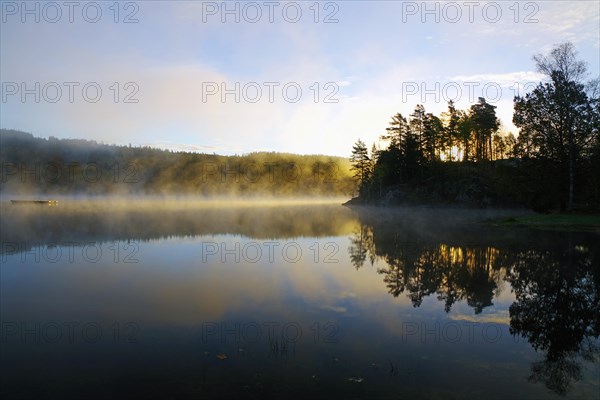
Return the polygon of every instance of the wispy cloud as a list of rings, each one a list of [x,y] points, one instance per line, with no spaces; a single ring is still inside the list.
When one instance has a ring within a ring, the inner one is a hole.
[[[408,116],[417,103],[424,103],[428,112],[439,113],[447,107],[444,98],[403,97],[403,83],[416,82],[428,90],[443,82],[496,82],[507,93],[497,104],[497,113],[511,131],[512,107],[512,85],[541,81],[541,75],[533,71],[532,54],[546,52],[555,44],[571,38],[594,76],[598,71],[599,12],[597,2],[538,1],[537,23],[521,23],[527,14],[520,2],[519,23],[515,23],[509,7],[513,2],[502,3],[503,19],[496,24],[481,19],[482,6],[477,7],[478,17],[474,23],[467,22],[468,10],[463,8],[463,19],[458,23],[423,21],[417,14],[408,23],[398,23],[402,6],[399,2],[341,2],[337,24],[315,24],[309,12],[301,23],[293,24],[280,20],[276,23],[222,23],[218,17],[207,23],[202,22],[202,4],[184,1],[180,2],[143,2],[138,25],[115,24],[109,19],[104,24],[23,24],[18,20],[3,24],[0,39],[0,66],[3,82],[100,82],[105,92],[101,102],[22,102],[18,96],[2,104],[2,127],[22,129],[41,136],[80,137],[124,144],[149,144],[174,150],[240,153],[268,149],[291,152],[347,155],[357,137],[372,143],[384,132],[390,117],[398,111]],[[236,101],[230,95],[225,102],[217,95],[206,101],[201,97],[203,82],[225,83],[229,88],[251,82],[275,82],[279,84],[274,102],[265,101],[266,87],[260,102]],[[138,103],[112,102],[110,85],[134,82],[139,86]],[[303,89],[301,101],[290,102],[281,97],[281,87],[288,82],[298,83]],[[324,96],[330,93],[322,85],[334,81],[340,90],[335,94],[336,103],[324,103]],[[470,105],[466,100],[458,105],[464,109]]]
[[[479,74],[465,75],[461,75],[449,77],[449,81],[460,82],[493,82],[503,86],[508,87],[516,83],[539,82],[544,78],[544,75],[540,73],[532,71],[518,71],[520,72],[496,73]]]

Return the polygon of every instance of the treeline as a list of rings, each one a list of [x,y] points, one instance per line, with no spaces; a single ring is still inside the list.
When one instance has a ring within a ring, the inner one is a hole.
[[[358,202],[377,203],[465,203],[475,205],[522,205],[539,210],[600,209],[600,79],[584,83],[586,65],[577,59],[575,49],[569,42],[553,49],[549,56],[534,56],[538,70],[546,74],[547,79],[523,97],[515,97],[513,122],[520,130],[519,136],[499,133],[500,123],[493,106],[481,98],[467,110],[458,110],[451,100],[446,111],[439,116],[427,112],[422,104],[417,106],[408,118],[399,113],[393,115],[385,134],[380,137],[388,146],[379,150],[374,143],[370,150],[359,138],[353,147],[350,160],[359,191]]]
[[[146,147],[120,146],[101,144],[94,141],[73,139],[39,138],[24,132],[2,129],[0,133],[0,157],[1,169],[0,190],[3,195],[37,195],[44,194],[67,195],[111,195],[115,194],[231,196],[349,196],[354,189],[349,160],[333,156],[259,152],[238,156],[227,156],[186,152],[177,152]]]

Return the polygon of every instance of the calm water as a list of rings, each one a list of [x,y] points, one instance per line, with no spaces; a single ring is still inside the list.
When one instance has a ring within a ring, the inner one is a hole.
[[[598,398],[600,391],[598,337],[600,330],[600,235],[593,233],[549,232],[497,227],[482,223],[492,212],[424,209],[352,210],[335,204],[270,206],[132,203],[127,205],[61,204],[57,207],[1,205],[1,391],[5,398],[112,398],[130,396],[150,398],[445,398]]]

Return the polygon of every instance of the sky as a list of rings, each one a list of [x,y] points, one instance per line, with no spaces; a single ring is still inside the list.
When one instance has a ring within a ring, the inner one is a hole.
[[[447,101],[453,98],[458,108],[466,109],[481,96],[496,106],[503,132],[519,133],[512,123],[512,102],[515,94],[523,94],[544,78],[534,67],[533,54],[547,54],[555,45],[570,40],[588,66],[589,79],[600,76],[600,1],[517,1],[488,2],[326,1],[201,2],[197,1],[65,2],[1,1],[0,50],[0,128],[24,130],[40,137],[81,138],[108,143],[223,154],[241,154],[257,151],[271,151],[348,156],[355,141],[360,138],[368,144],[378,142],[393,114],[409,115],[418,103],[437,116],[447,108]]]

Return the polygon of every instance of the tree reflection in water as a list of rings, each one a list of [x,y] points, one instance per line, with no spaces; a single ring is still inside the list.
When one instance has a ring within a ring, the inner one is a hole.
[[[545,351],[545,360],[533,363],[530,382],[542,382],[549,388],[559,394],[566,394],[572,382],[580,379],[582,372],[578,359],[582,358],[589,361],[595,361],[600,353],[596,339],[600,334],[600,308],[598,254],[589,247],[574,244],[570,232],[565,246],[555,251],[527,251],[519,253],[507,277],[516,295],[516,301],[510,306],[510,325],[511,333],[525,336],[535,349]]]
[[[543,383],[551,390],[560,395],[566,394],[574,382],[582,378],[582,360],[597,362],[600,352],[598,344],[600,333],[600,264],[597,235],[571,232],[534,232],[524,229],[506,229],[465,222],[450,221],[421,215],[402,214],[394,218],[378,216],[378,212],[358,212],[362,227],[352,235],[349,251],[351,260],[356,269],[363,267],[368,258],[373,266],[376,260],[381,260],[377,272],[381,274],[390,294],[396,297],[406,292],[414,307],[419,307],[425,297],[436,294],[438,301],[443,302],[445,311],[449,312],[455,302],[464,301],[478,314],[493,304],[493,299],[498,296],[507,282],[516,298],[509,309],[511,334],[525,337],[535,350],[545,352],[544,360],[532,363],[529,381]]]

